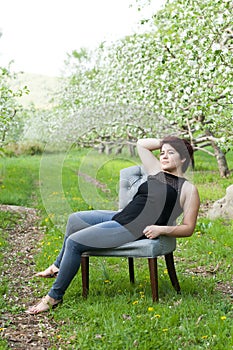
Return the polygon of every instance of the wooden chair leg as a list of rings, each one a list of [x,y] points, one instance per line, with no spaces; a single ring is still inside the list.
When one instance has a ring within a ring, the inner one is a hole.
[[[130,282],[133,283],[135,282],[134,271],[134,261],[132,257],[128,257],[129,274],[130,278]]]
[[[82,281],[82,296],[86,299],[89,291],[89,257],[87,256],[83,257],[81,257],[81,263]]]
[[[152,292],[152,298],[153,302],[158,301],[158,277],[157,262],[157,258],[148,258],[148,262],[150,275],[150,279]]]
[[[165,259],[168,272],[171,282],[175,290],[179,293],[180,291],[180,287],[176,272],[175,267],[173,254],[172,252],[170,253],[165,255]]]

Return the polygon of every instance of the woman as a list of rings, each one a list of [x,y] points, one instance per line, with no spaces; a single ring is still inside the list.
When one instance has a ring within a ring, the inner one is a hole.
[[[43,271],[38,273],[37,276],[44,277],[52,277],[57,275],[55,282],[47,295],[36,305],[29,308],[26,312],[30,314],[38,314],[58,305],[62,300],[66,290],[80,267],[81,254],[85,251],[116,247],[128,242],[134,241],[144,236],[149,239],[155,239],[161,235],[176,237],[186,237],[191,236],[194,230],[200,203],[198,192],[195,186],[188,181],[183,176],[193,158],[193,149],[189,142],[172,136],[162,139],[139,139],[137,143],[138,154],[148,175],[147,181],[142,184],[131,202],[122,211],[86,211],[71,214],[68,221],[63,246],[54,264]],[[178,225],[173,224],[183,211],[183,218],[182,223]],[[159,159],[151,152],[155,150],[160,150]]]

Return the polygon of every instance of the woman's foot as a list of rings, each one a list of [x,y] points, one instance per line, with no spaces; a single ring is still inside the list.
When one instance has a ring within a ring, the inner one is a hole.
[[[57,268],[53,263],[52,265],[48,267],[48,268],[43,271],[36,273],[35,277],[36,276],[39,277],[48,278],[52,278],[57,276],[59,269],[60,268]]]
[[[28,308],[25,312],[29,314],[35,315],[49,310],[55,308],[58,304],[62,302],[62,298],[61,300],[57,300],[52,298],[48,295],[44,296],[39,303],[35,305]]]

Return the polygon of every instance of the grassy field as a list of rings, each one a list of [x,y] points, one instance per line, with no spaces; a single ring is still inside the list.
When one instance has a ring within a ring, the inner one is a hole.
[[[233,221],[219,219],[210,221],[206,216],[206,207],[225,195],[226,188],[233,183],[233,174],[227,179],[220,179],[215,161],[207,155],[197,153],[196,158],[196,171],[187,175],[198,187],[202,204],[195,232],[192,237],[179,239],[175,257],[178,276],[182,291],[178,296],[170,284],[163,258],[158,260],[159,274],[159,303],[152,303],[147,262],[144,258],[135,261],[136,282],[133,286],[129,284],[127,261],[123,259],[90,258],[90,292],[87,300],[82,299],[80,273],[74,279],[65,296],[63,304],[55,310],[50,312],[50,316],[58,325],[55,343],[49,349],[80,349],[84,350],[95,349],[138,349],[142,350],[157,349],[233,349],[233,314],[232,297],[227,292],[227,288],[232,285]],[[40,214],[39,224],[43,229],[44,235],[37,248],[34,258],[36,265],[34,270],[40,270],[53,262],[62,241],[65,223],[68,215],[75,210],[86,210],[96,208],[117,209],[117,198],[119,174],[119,169],[137,163],[138,159],[131,160],[128,156],[109,157],[86,150],[70,150],[65,154],[57,154],[29,157],[7,158],[0,160],[0,203],[37,208]],[[14,226],[14,221],[10,221],[8,212],[1,212],[1,222],[0,252],[10,248],[4,228],[4,222]],[[32,299],[38,298],[46,292],[51,284],[51,280],[39,280],[30,286]],[[4,277],[0,290],[0,302],[3,309],[7,309],[5,298],[11,279]],[[7,343],[3,338],[0,342],[0,349],[7,349]],[[229,167],[233,169],[233,154],[228,156]],[[25,300],[19,303],[22,312]],[[18,308],[12,312],[19,312]]]

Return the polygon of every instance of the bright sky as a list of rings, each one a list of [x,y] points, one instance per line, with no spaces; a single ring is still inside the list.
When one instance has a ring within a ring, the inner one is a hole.
[[[66,53],[76,49],[77,51],[81,47],[96,47],[100,42],[114,40],[132,33],[137,30],[137,21],[143,16],[156,11],[166,0],[152,0],[152,5],[141,12],[137,12],[137,7],[134,0],[0,0],[0,30],[2,33],[0,40],[0,66],[5,66],[12,60],[14,60],[13,70],[42,74],[53,76],[58,75],[64,65],[64,61],[66,58]],[[133,8],[128,7],[132,2],[134,4]]]

